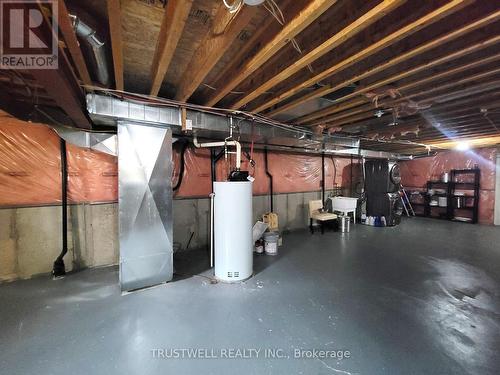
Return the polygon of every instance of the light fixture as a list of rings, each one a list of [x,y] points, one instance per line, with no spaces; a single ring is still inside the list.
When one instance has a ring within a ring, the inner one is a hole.
[[[378,118],[382,117],[382,116],[384,113],[384,111],[380,110],[379,110],[375,112],[375,116]]]
[[[244,0],[244,3],[250,6],[254,6],[261,5],[266,0]]]
[[[464,141],[460,141],[456,143],[455,148],[457,150],[462,151],[466,151],[470,149],[470,144],[468,142]]]

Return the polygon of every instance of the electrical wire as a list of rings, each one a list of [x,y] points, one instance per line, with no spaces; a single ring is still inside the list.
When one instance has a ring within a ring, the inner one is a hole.
[[[225,5],[229,12],[229,13],[234,14],[238,12],[241,8],[243,5],[244,1],[242,0],[236,0],[231,4],[229,4],[227,0],[223,0],[224,5]]]
[[[280,8],[274,0],[267,0],[264,4],[264,8],[275,18],[280,25],[285,26],[285,18]],[[303,53],[300,46],[295,38],[291,38],[289,41],[293,47],[299,54]],[[314,71],[311,64],[306,65],[311,72],[314,73]]]

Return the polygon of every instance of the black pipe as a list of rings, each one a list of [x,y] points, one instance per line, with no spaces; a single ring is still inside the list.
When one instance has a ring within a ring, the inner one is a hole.
[[[212,192],[214,192],[214,185],[213,185],[216,180],[216,166],[217,162],[221,159],[225,152],[222,150],[216,155],[215,149],[212,148],[210,149],[211,153],[211,172],[212,188]]]
[[[67,240],[67,182],[68,178],[67,167],[67,159],[66,144],[65,140],[61,138],[60,141],[61,172],[61,184],[62,206],[62,250],[60,254],[54,262],[53,267],[52,273],[55,278],[64,276],[66,274],[65,270],[65,266],[63,258],[68,251]]]
[[[270,212],[274,212],[273,209],[273,194],[274,196],[273,187],[273,177],[272,175],[269,171],[268,155],[268,151],[267,148],[264,149],[265,153],[265,171],[270,181]]]
[[[173,191],[177,191],[180,187],[182,183],[185,169],[185,153],[190,142],[186,139],[183,140],[178,142],[182,142],[181,157],[180,164],[180,168],[178,180],[174,187],[172,189]]]
[[[350,195],[352,198],[353,194],[353,157],[351,154],[350,159]]]
[[[325,204],[325,154],[323,153],[321,154],[322,158],[322,178],[321,182],[322,200],[323,204]]]

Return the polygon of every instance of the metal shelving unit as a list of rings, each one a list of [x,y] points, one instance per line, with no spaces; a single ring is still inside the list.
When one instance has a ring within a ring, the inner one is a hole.
[[[417,213],[417,216],[471,223],[474,224],[478,222],[479,197],[480,179],[480,169],[476,168],[472,169],[457,169],[451,170],[449,182],[437,181],[427,181],[427,193],[422,193],[424,199],[424,203],[410,202],[414,206],[424,206],[423,213]],[[430,205],[432,197],[447,197],[447,207]],[[456,181],[462,176],[466,176],[469,175],[470,181]],[[428,194],[435,189],[445,190],[445,193],[438,193]],[[472,193],[461,195],[456,193],[459,191],[469,191]],[[461,207],[457,207],[457,198],[461,200]],[[472,202],[471,206],[466,202]]]
[[[480,186],[480,168],[475,168],[473,169],[456,169],[451,171],[450,192],[448,203],[450,219],[454,221],[466,222],[474,224],[478,222],[478,218]],[[462,176],[467,176],[471,181],[456,181]],[[459,191],[468,191],[472,193],[462,195],[456,194]],[[462,200],[461,207],[457,207],[458,199]],[[458,217],[457,211],[463,213]],[[468,205],[467,202],[472,202],[472,205]],[[465,218],[462,214],[466,214]]]

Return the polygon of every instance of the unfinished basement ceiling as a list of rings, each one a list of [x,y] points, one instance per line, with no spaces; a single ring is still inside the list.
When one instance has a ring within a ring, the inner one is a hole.
[[[33,71],[0,71],[3,107],[12,112],[31,112],[42,121],[57,120],[84,128],[93,127],[86,113],[83,85],[98,85],[88,54],[84,53],[82,65],[79,52],[72,42],[71,28],[64,29],[64,17],[72,13],[91,26],[105,42],[113,84],[111,88],[209,106],[255,112],[292,125],[309,127],[318,132],[360,137],[363,148],[395,152],[420,152],[430,145],[446,148],[450,142],[462,139],[484,139],[484,144],[500,143],[500,48],[500,3],[496,1],[440,0],[430,2],[395,0],[322,0],[270,0],[259,6],[244,6],[232,15],[221,0],[172,1],[144,0],[75,1],[66,0],[59,8],[61,50],[60,69],[45,76]],[[279,17],[282,11],[284,26],[274,18],[270,9]]]

